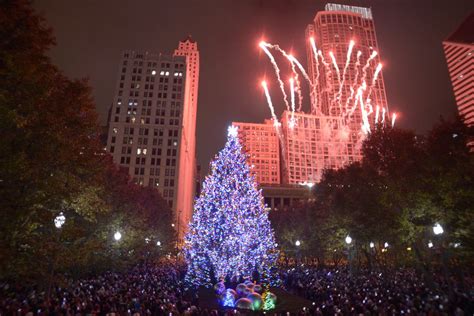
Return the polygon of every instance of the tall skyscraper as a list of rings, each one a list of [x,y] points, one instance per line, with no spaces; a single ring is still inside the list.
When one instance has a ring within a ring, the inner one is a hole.
[[[292,184],[308,184],[319,182],[325,169],[339,169],[362,158],[361,143],[378,116],[385,118],[388,114],[387,102],[380,63],[373,19],[370,8],[366,8],[335,4],[327,4],[324,11],[317,12],[314,22],[306,28],[308,66],[308,74],[313,84],[311,95],[311,113],[296,112],[292,122],[292,112],[284,111],[281,121],[281,130],[283,135],[282,156],[283,183]],[[377,115],[373,115],[377,109]]]
[[[462,23],[443,43],[443,46],[455,97],[459,113],[468,126],[474,126],[474,11]],[[474,148],[474,141],[469,144]]]
[[[195,135],[198,79],[199,75],[199,57],[196,43],[189,38],[181,42],[174,55],[154,54],[156,53],[127,51],[123,53],[119,68],[116,90],[110,114],[107,148],[116,164],[127,169],[130,175],[137,184],[157,188],[174,211],[179,235],[182,236],[192,213],[196,169],[195,156]]]
[[[251,123],[233,122],[232,125],[238,127],[238,136],[244,151],[248,156],[248,162],[257,182],[261,185],[266,184],[280,184],[280,162],[279,141],[277,137],[273,122],[266,119],[264,124]]]
[[[197,43],[189,37],[185,40],[180,42],[178,48],[174,52],[174,56],[184,56],[186,59],[186,82],[184,94],[184,99],[183,114],[181,128],[181,138],[179,158],[178,179],[178,184],[182,184],[182,188],[178,190],[176,210],[179,218],[178,227],[180,238],[183,237],[188,224],[192,217],[195,192],[195,182],[197,169],[196,160],[196,123],[198,94],[199,76],[199,53]]]
[[[336,116],[341,116],[341,110],[356,99],[355,89],[365,81],[367,86],[364,92],[365,96],[374,109],[378,106],[388,113],[386,96],[382,72],[378,71],[378,77],[372,88],[373,78],[380,60],[378,54],[372,58],[366,67],[362,67],[374,52],[378,52],[378,46],[372,12],[370,8],[352,6],[328,3],[325,7],[325,11],[318,11],[312,24],[308,25],[306,30],[308,69],[309,76],[314,82],[318,82],[316,92],[312,97],[312,110],[316,115],[319,111],[325,115]],[[349,123],[350,129],[359,130],[362,122],[362,117],[360,111],[354,111],[349,117],[345,118]],[[326,61],[325,67],[318,66],[311,45],[310,37],[314,39],[317,49]],[[354,41],[349,62],[346,66],[350,42]],[[336,63],[339,70],[335,71],[334,63]],[[363,65],[357,63],[358,58]],[[356,57],[360,52],[360,57]]]

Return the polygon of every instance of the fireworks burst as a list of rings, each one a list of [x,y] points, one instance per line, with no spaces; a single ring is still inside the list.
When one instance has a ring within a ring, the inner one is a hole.
[[[309,38],[312,55],[316,63],[316,75],[313,82],[302,65],[293,55],[288,53],[277,45],[272,44],[262,41],[259,45],[269,58],[272,64],[283,95],[287,110],[292,112],[291,127],[296,123],[293,119],[295,111],[301,112],[303,98],[299,74],[308,82],[312,96],[311,101],[311,112],[322,114],[322,93],[326,93],[328,100],[328,116],[336,115],[342,118],[344,122],[352,122],[355,116],[359,117],[362,131],[367,135],[372,129],[371,124],[384,123],[385,117],[388,113],[385,106],[373,103],[371,96],[377,85],[377,80],[382,69],[382,64],[378,63],[374,72],[367,84],[368,71],[379,53],[373,49],[362,67],[363,52],[357,51],[355,64],[352,60],[353,51],[356,43],[352,39],[348,44],[345,63],[340,68],[333,50],[328,53],[329,62],[324,58],[322,51],[317,49],[314,38]],[[284,83],[281,78],[280,70],[274,57],[269,50],[274,49],[286,58],[290,63],[292,74],[290,81],[290,106]],[[349,68],[356,70],[354,78],[347,78],[347,72]],[[326,78],[324,87],[319,83],[322,75]],[[295,109],[295,92],[298,97],[298,109]],[[396,121],[395,113],[392,117],[392,126]],[[272,117],[276,117],[272,104]],[[337,89],[333,89],[333,84],[337,84]],[[346,85],[347,79],[352,81]],[[324,71],[319,67],[323,67]]]

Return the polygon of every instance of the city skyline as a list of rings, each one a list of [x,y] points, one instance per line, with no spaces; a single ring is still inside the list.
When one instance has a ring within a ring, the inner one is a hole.
[[[326,2],[306,1],[295,3],[291,1],[272,2],[272,7],[264,1],[244,1],[238,5],[225,1],[213,6],[207,22],[199,24],[200,19],[210,8],[205,5],[171,6],[166,8],[165,16],[183,16],[183,24],[170,27],[172,21],[158,12],[148,17],[147,3],[136,7],[126,3],[113,8],[109,6],[84,6],[78,9],[75,16],[80,17],[87,12],[90,16],[88,24],[79,26],[69,10],[56,1],[43,1],[35,5],[43,12],[56,33],[58,46],[52,53],[53,60],[74,77],[90,76],[98,109],[105,123],[104,114],[109,105],[112,93],[114,72],[107,69],[117,64],[122,49],[129,48],[158,51],[190,33],[200,44],[202,59],[202,84],[200,88],[197,135],[197,155],[200,162],[206,170],[209,162],[225,139],[225,128],[233,121],[261,122],[270,116],[259,84],[262,75],[271,75],[272,68],[258,51],[258,42],[263,36],[270,41],[277,41],[285,48],[293,47],[297,56],[305,64],[304,35],[301,31]],[[456,113],[454,102],[450,84],[441,43],[462,20],[473,6],[467,2],[461,1],[455,6],[437,4],[427,7],[428,2],[415,4],[400,2],[381,5],[374,1],[353,1],[346,4],[372,7],[380,49],[383,57],[385,82],[390,108],[400,113],[399,127],[416,128],[420,133],[431,126],[440,115],[451,116]],[[217,27],[226,21],[224,13],[232,11],[237,18],[247,19],[245,26],[226,25],[225,30]],[[113,18],[97,19],[106,8],[117,11],[108,15],[120,17],[122,22],[117,25]],[[88,39],[77,35],[90,27],[95,27],[96,33]],[[412,87],[403,79],[409,76],[419,83],[419,87]],[[140,21],[129,22],[125,11],[130,12],[130,16],[141,16]],[[105,62],[102,54],[97,52],[103,50],[107,52],[109,61]],[[122,36],[120,42],[111,34],[119,32]],[[283,109],[282,104],[277,104],[279,111]],[[192,17],[191,12],[197,13],[198,17]],[[65,22],[74,21],[66,27]],[[424,82],[421,78],[430,78]],[[414,24],[420,27],[413,29]]]

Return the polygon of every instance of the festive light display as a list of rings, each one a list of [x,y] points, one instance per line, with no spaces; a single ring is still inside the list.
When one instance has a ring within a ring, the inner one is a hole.
[[[273,280],[272,269],[275,265],[278,255],[273,231],[268,220],[268,214],[264,207],[262,195],[246,163],[246,157],[242,152],[235,128],[230,127],[228,135],[228,140],[224,148],[211,163],[210,175],[206,177],[200,197],[196,200],[194,213],[185,240],[184,254],[188,267],[185,281],[195,286],[212,286],[212,275],[217,279],[224,279],[229,278],[235,280],[241,277],[258,274],[263,282],[267,283]]]

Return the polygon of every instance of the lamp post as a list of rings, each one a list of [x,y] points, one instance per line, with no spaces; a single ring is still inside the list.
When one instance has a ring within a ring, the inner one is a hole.
[[[59,231],[56,235],[55,233],[56,243],[60,242],[61,227],[62,228],[66,221],[66,218],[63,212],[60,212],[53,220],[54,225],[58,230]],[[56,259],[57,261],[56,254],[56,250],[51,261],[51,271],[49,280],[48,284],[47,299],[48,303],[50,300],[52,285],[55,271]]]
[[[352,262],[352,256],[351,245],[352,241],[353,241],[351,236],[349,235],[348,234],[345,238],[345,241],[347,248],[348,255],[349,271],[351,277],[353,273]]]
[[[296,265],[298,265],[298,263],[300,260],[300,250],[301,242],[300,240],[296,240],[295,242],[296,250]]]
[[[439,240],[441,259],[443,270],[444,275],[445,279],[448,283],[449,291],[449,297],[452,298],[453,296],[453,290],[452,285],[449,279],[448,262],[449,260],[448,255],[448,251],[447,247],[444,247],[444,241],[442,237],[444,233],[444,229],[440,223],[436,222],[432,228],[432,230],[434,234]],[[428,245],[429,249],[430,248],[433,247],[433,243],[430,241]],[[431,247],[430,246],[431,243]]]

